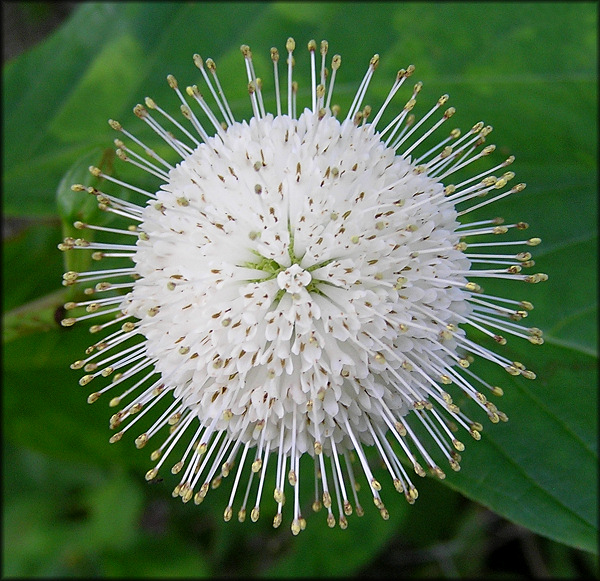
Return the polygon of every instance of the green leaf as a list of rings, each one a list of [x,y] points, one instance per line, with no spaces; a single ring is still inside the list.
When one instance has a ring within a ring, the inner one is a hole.
[[[509,376],[500,369],[486,369],[483,376],[494,384],[503,386],[505,395],[492,401],[510,417],[507,424],[485,426],[480,442],[466,441],[460,472],[448,474],[446,481],[455,488],[507,518],[549,538],[592,552],[597,552],[597,466],[598,460],[597,439],[597,366],[594,358],[569,349],[546,344],[529,350],[530,359],[545,372],[533,382]]]
[[[108,440],[112,434],[108,428],[108,420],[115,410],[107,407],[108,400],[101,398],[95,406],[89,406],[86,401],[89,392],[76,383],[80,375],[69,369],[69,364],[81,356],[86,346],[94,342],[85,325],[65,329],[55,322],[52,331],[19,337],[4,345],[3,352],[4,383],[3,402],[9,440],[63,460],[72,462],[93,463],[103,466],[118,464],[137,467],[142,476],[151,466],[148,452],[138,452],[132,444],[132,439],[124,438],[122,443],[109,445]],[[40,429],[44,429],[45,437],[40,438]],[[104,414],[96,408],[103,405]]]
[[[216,59],[221,83],[237,118],[247,117],[250,111],[240,43],[252,46],[257,71],[264,76],[265,93],[270,93],[268,49],[275,44],[282,51],[287,36],[297,38],[296,78],[306,80],[309,69],[305,43],[311,38],[328,38],[331,52],[344,57],[336,85],[336,100],[347,106],[375,51],[382,57],[366,100],[376,107],[384,100],[398,68],[416,64],[415,80],[425,81],[418,108],[423,113],[446,91],[458,112],[453,120],[465,130],[481,119],[494,125],[495,163],[514,153],[516,180],[528,182],[526,191],[481,210],[483,219],[501,214],[509,224],[524,219],[532,225],[526,236],[541,236],[543,244],[533,249],[536,268],[550,276],[547,283],[534,286],[486,285],[486,290],[536,304],[528,320],[545,331],[546,345],[537,348],[514,337],[502,352],[534,369],[539,379],[530,383],[488,366],[473,368],[484,377],[505,387],[505,396],[497,405],[510,416],[509,424],[486,426],[481,442],[468,442],[460,473],[449,475],[443,482],[527,528],[565,544],[597,551],[596,435],[597,191],[597,12],[591,3],[521,3],[514,4],[462,3],[425,4],[353,3],[83,3],[70,21],[44,43],[5,66],[3,73],[4,149],[4,212],[17,216],[55,216],[54,193],[68,168],[91,147],[106,148],[115,136],[105,120],[113,118],[154,147],[152,132],[129,111],[148,94],[171,112],[180,106],[164,79],[171,72],[183,85],[201,82],[190,56],[196,52]],[[110,447],[106,425],[110,412],[101,401],[90,408],[68,365],[91,342],[85,329],[59,329],[45,315],[45,323],[29,335],[17,334],[4,351],[6,435],[17,444],[80,463],[132,466],[142,474],[150,463],[146,453],[134,450],[131,439]],[[13,308],[51,293],[60,283],[60,254],[55,250],[57,226],[38,226],[5,246],[5,308]],[[348,568],[341,557],[361,535],[349,532],[357,519],[350,518],[349,530],[334,539],[336,553],[328,567],[339,574],[348,574],[375,552],[377,542],[365,542]],[[315,563],[309,518],[306,543],[289,556],[289,567],[298,571],[303,562]],[[29,316],[38,317],[40,303],[24,307]],[[390,529],[374,523],[382,539]],[[305,80],[298,98],[307,98]],[[410,88],[395,103],[400,107]]]
[[[57,249],[57,245],[61,240],[61,227],[57,217],[53,223],[46,223],[37,221],[20,230],[17,235],[10,238],[5,238],[3,242],[2,279],[2,287],[3,311],[5,312],[42,297],[51,291],[61,289],[62,269],[62,254]]]

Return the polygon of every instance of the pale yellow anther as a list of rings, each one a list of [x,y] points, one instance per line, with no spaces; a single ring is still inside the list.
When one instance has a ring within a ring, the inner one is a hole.
[[[90,394],[87,399],[87,403],[91,404],[95,402],[100,397],[100,393],[96,392],[95,392],[91,394]]]
[[[308,50],[311,52],[315,52],[317,48],[317,44],[315,40],[313,39],[308,42]]]
[[[193,60],[194,64],[197,68],[202,69],[203,67],[203,60],[200,55],[196,53],[196,54],[193,55]]]
[[[108,122],[111,127],[115,130],[120,131],[122,130],[122,126],[119,122],[112,119],[109,119]]]
[[[183,461],[179,461],[173,466],[171,470],[172,474],[177,474],[181,471],[184,466],[184,462]]]
[[[289,37],[286,42],[286,49],[288,52],[288,53],[292,52],[295,48],[296,44],[294,39],[291,37]]]
[[[148,437],[146,433],[143,433],[135,439],[135,444],[136,448],[140,449],[144,447],[148,441]]]
[[[292,522],[291,526],[291,530],[293,535],[298,535],[301,529],[301,527],[300,523],[298,519],[294,519]]]
[[[449,95],[445,94],[439,98],[437,102],[437,106],[442,106],[448,101],[449,97]]]
[[[416,100],[414,99],[410,99],[406,104],[404,107],[404,110],[409,111],[413,109],[416,104]]]
[[[134,114],[138,117],[141,118],[147,117],[148,113],[145,107],[140,104],[137,104],[133,109]]]
[[[472,282],[468,282],[465,286],[466,291],[477,292],[481,292],[481,286],[476,283]]]
[[[450,146],[445,146],[439,155],[441,159],[445,159],[451,155],[453,151],[453,148]]]
[[[456,185],[450,184],[444,188],[444,195],[447,196],[448,196],[454,193],[456,189],[455,186]]]
[[[484,138],[485,137],[490,134],[493,131],[493,127],[489,125],[487,126],[486,126],[481,130],[481,134]]]
[[[481,439],[481,435],[479,431],[473,428],[472,427],[469,431],[469,432],[474,439],[478,441]]]
[[[288,474],[288,480],[291,486],[295,486],[297,483],[297,476],[294,470],[290,470]]]
[[[94,378],[94,376],[92,375],[84,375],[79,381],[79,385],[84,386],[90,383]]]
[[[273,495],[274,499],[278,504],[282,504],[282,506],[285,502],[285,497],[284,493],[280,488],[276,488]]]
[[[109,439],[109,443],[115,443],[119,441],[122,437],[123,436],[123,432],[119,432],[115,434]]]
[[[425,471],[419,463],[415,462],[413,466],[415,473],[421,477],[425,477],[426,476],[426,472]]]
[[[465,447],[463,443],[460,441],[456,439],[453,439],[452,442],[454,448],[460,452],[464,451]]]
[[[374,69],[376,69],[379,63],[380,59],[380,58],[379,54],[375,54],[370,60],[370,66]]]
[[[278,48],[272,47],[270,50],[270,52],[271,58],[273,62],[278,62],[279,58],[279,53],[277,49]]]
[[[440,479],[445,479],[446,475],[441,469],[439,466],[433,466],[432,468],[431,466],[431,471],[434,475]]]
[[[145,475],[145,479],[148,481],[155,479],[158,473],[157,469],[154,468],[154,469],[149,470]]]
[[[183,104],[180,107],[181,112],[186,119],[192,119],[192,114],[191,110],[187,105]]]
[[[172,75],[171,74],[167,75],[167,81],[170,87],[171,88],[175,89],[179,86],[178,85],[176,78]]]

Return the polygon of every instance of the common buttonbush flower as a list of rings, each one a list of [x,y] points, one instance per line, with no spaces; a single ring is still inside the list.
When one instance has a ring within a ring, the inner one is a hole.
[[[485,293],[482,286],[490,278],[537,283],[547,276],[521,272],[534,264],[527,249],[541,240],[503,234],[527,229],[527,223],[504,224],[502,219],[469,220],[469,213],[523,190],[524,184],[511,185],[513,156],[492,167],[480,160],[495,151],[486,141],[492,129],[480,122],[465,132],[444,129],[454,112],[443,95],[425,115],[412,115],[422,83],[410,87],[400,105],[395,104],[415,68],[400,69],[379,109],[364,104],[368,87],[380,61],[374,55],[347,111],[332,103],[342,57],[328,58],[328,42],[309,41],[310,78],[299,84],[294,80],[294,39],[286,42],[287,61],[283,68],[277,48],[271,49],[274,83],[257,78],[249,46],[241,46],[253,115],[249,121],[236,119],[222,89],[213,60],[193,55],[212,106],[196,84],[182,91],[173,75],[168,78],[185,120],[178,120],[149,97],[133,110],[173,151],[178,161],[167,160],[114,119],[108,123],[124,137],[115,141],[118,157],[156,178],[156,187],[146,188],[122,181],[94,166],[89,170],[105,184],[113,182],[129,194],[121,198],[94,187],[72,186],[96,197],[99,207],[127,224],[119,228],[76,222],[75,228],[95,231],[107,241],[66,238],[59,248],[70,251],[91,251],[93,259],[119,261],[117,267],[64,274],[64,285],[87,284],[84,300],[66,304],[65,326],[96,319],[91,331],[101,336],[71,368],[85,370],[80,385],[99,384],[89,403],[110,391],[110,406],[123,406],[110,420],[114,443],[135,426],[137,448],[156,441],[147,481],[169,468],[181,478],[172,495],[198,503],[227,476],[230,494],[223,518],[258,519],[262,504],[273,501],[274,526],[279,526],[285,513],[294,535],[305,527],[306,501],[316,511],[324,506],[328,525],[346,527],[348,514],[363,514],[362,502],[370,497],[384,518],[390,517],[383,501],[387,481],[375,479],[374,470],[383,465],[393,486],[412,504],[418,496],[413,479],[429,472],[444,479],[444,466],[458,471],[463,432],[478,440],[483,426],[463,413],[453,399],[467,395],[493,423],[508,419],[487,397],[502,395],[502,389],[476,374],[477,360],[488,360],[512,374],[532,379],[535,373],[501,354],[508,334],[541,345],[541,330],[520,324],[532,306],[529,302]],[[314,497],[300,490],[301,470],[314,478]]]

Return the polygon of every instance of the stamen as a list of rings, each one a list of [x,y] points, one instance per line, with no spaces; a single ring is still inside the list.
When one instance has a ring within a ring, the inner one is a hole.
[[[275,90],[276,96],[275,96],[277,111],[277,117],[281,116],[281,103],[280,90],[278,68],[279,54],[277,49],[274,46],[271,50],[271,58],[273,63],[274,73],[274,80]]]
[[[292,93],[293,71],[293,66],[294,62],[293,57],[293,51],[295,48],[295,43],[294,39],[290,37],[286,43],[286,49],[288,53],[288,57],[287,61],[288,67],[288,86],[287,90],[288,94],[288,116],[293,116],[295,119],[295,115],[292,114]]]
[[[223,116],[227,126],[230,126],[236,123],[217,76],[215,62],[211,59],[207,59],[206,63],[215,81],[220,98],[218,97],[208,76],[205,70],[203,61],[199,54],[194,54],[193,59],[194,63],[201,72],[209,89]]]

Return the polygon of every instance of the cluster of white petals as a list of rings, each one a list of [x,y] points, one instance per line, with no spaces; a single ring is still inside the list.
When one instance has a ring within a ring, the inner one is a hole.
[[[534,373],[467,338],[469,325],[504,344],[503,332],[542,342],[540,330],[519,325],[531,303],[486,295],[472,277],[513,278],[535,283],[546,278],[543,274],[523,275],[520,269],[533,265],[530,253],[496,254],[517,245],[536,245],[540,239],[476,243],[476,253],[469,253],[469,237],[501,234],[528,227],[523,223],[501,226],[501,219],[466,223],[459,218],[471,210],[523,189],[523,184],[504,189],[514,173],[492,174],[512,163],[512,158],[456,185],[446,178],[494,150],[484,144],[491,129],[479,123],[463,136],[457,129],[415,159],[410,155],[455,113],[448,108],[428,131],[421,127],[448,99],[444,96],[417,122],[411,113],[422,84],[417,83],[408,102],[384,129],[376,128],[386,109],[415,67],[400,70],[385,102],[376,114],[362,102],[380,57],[374,56],[345,119],[329,104],[341,57],[333,56],[330,72],[326,67],[327,43],[321,43],[321,69],[316,66],[317,43],[310,41],[312,105],[296,116],[297,87],[292,77],[294,41],[288,39],[288,114],[282,113],[277,50],[272,48],[277,114],[267,113],[248,47],[242,46],[254,116],[248,121],[236,121],[222,92],[213,61],[194,57],[223,118],[220,122],[195,86],[187,89],[215,130],[211,137],[185,99],[172,75],[168,80],[182,102],[181,111],[197,132],[196,138],[150,99],[133,110],[182,158],[174,167],[113,120],[110,124],[143,149],[146,159],[117,140],[118,155],[160,179],[155,191],[146,191],[91,168],[93,174],[145,196],[146,203],[134,204],[93,188],[73,187],[97,196],[100,207],[136,225],[124,231],[79,223],[75,226],[135,236],[133,245],[66,239],[60,249],[95,249],[95,259],[125,257],[133,266],[65,275],[65,285],[101,280],[85,294],[105,293],[107,298],[68,303],[66,309],[86,308],[91,314],[64,319],[63,325],[112,312],[117,316],[91,328],[98,333],[116,322],[120,327],[87,350],[88,357],[72,365],[89,373],[80,380],[84,386],[97,376],[112,377],[112,383],[90,395],[90,402],[119,385],[126,389],[110,405],[127,405],[110,419],[116,441],[161,400],[162,414],[135,440],[139,448],[168,426],[166,437],[151,457],[159,462],[145,477],[153,480],[168,457],[176,455],[172,473],[183,473],[173,495],[198,503],[231,472],[235,472],[225,519],[230,520],[238,488],[245,491],[237,517],[243,521],[248,506],[253,520],[258,519],[267,467],[275,474],[275,527],[280,524],[288,486],[293,500],[291,527],[295,534],[305,527],[300,490],[300,457],[313,457],[318,492],[312,508],[326,507],[328,525],[334,526],[337,503],[339,525],[345,527],[349,513],[363,513],[356,490],[356,465],[365,474],[374,502],[384,518],[388,516],[366,448],[374,447],[397,488],[412,503],[418,497],[404,462],[420,476],[426,475],[422,464],[442,479],[441,459],[457,470],[463,445],[454,432],[462,426],[478,440],[482,427],[461,412],[447,389],[470,396],[493,422],[508,419],[477,388],[502,393],[468,369],[476,357],[492,361],[513,374],[533,378]],[[157,110],[183,134],[178,139],[149,114]]]

